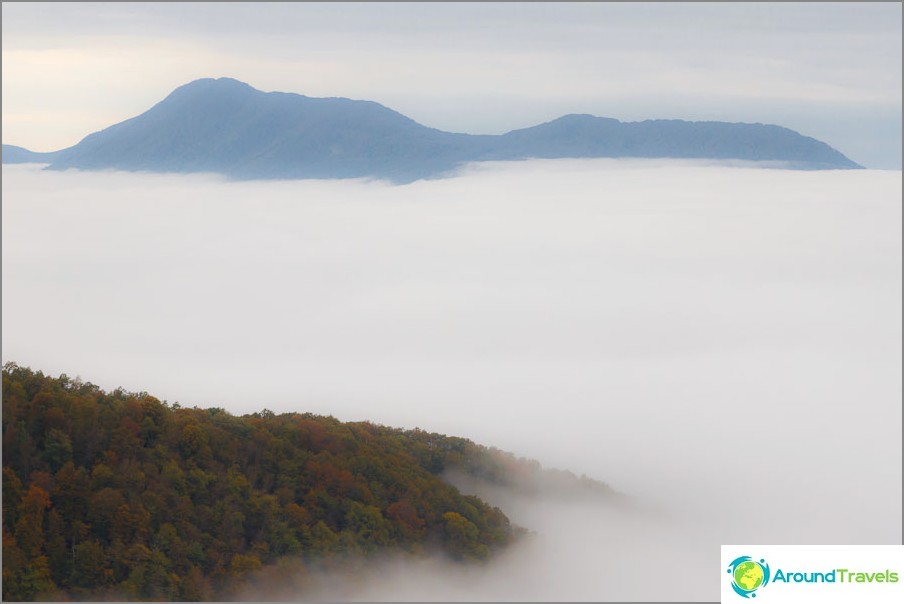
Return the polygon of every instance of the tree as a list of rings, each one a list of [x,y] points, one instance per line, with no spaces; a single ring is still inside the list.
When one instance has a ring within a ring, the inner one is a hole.
[[[365,552],[373,552],[380,548],[391,544],[390,528],[379,509],[373,506],[365,506],[353,500],[349,505],[349,510],[346,514],[346,529],[354,536],[356,541]]]
[[[45,510],[50,506],[50,498],[47,492],[40,487],[32,485],[23,499],[21,505],[21,515],[16,524],[15,533],[15,538],[27,560],[32,561],[41,555],[44,539],[43,523]]]
[[[239,578],[250,572],[255,571],[260,569],[262,565],[258,557],[252,554],[247,555],[241,554],[235,554],[232,558],[229,565],[229,574],[234,578]]]
[[[19,547],[14,536],[8,533],[4,525],[2,540],[2,597],[4,601],[21,601],[31,599],[32,595],[25,593],[23,579],[27,566],[25,555]]]
[[[84,468],[80,467],[76,468],[72,461],[67,461],[54,476],[55,490],[52,498],[55,506],[70,523],[76,520],[82,520],[86,518],[91,490],[91,482]]]
[[[66,462],[70,461],[72,454],[72,446],[71,441],[68,435],[60,430],[53,428],[48,432],[44,442],[44,449],[42,456],[49,466],[52,472],[57,472]]]
[[[425,521],[419,517],[416,510],[407,498],[391,503],[387,508],[386,515],[402,533],[406,537],[415,539],[423,535],[426,527]]]
[[[339,542],[339,536],[332,530],[320,519],[311,529],[311,539],[310,548],[313,554],[325,555],[335,551]]]
[[[213,591],[210,581],[206,578],[201,570],[196,566],[191,566],[181,581],[179,595],[182,601],[207,601],[213,599]]]
[[[472,558],[480,560],[485,559],[489,553],[488,548],[478,541],[479,533],[477,526],[460,514],[451,511],[443,514],[443,518],[445,522],[445,536],[449,551],[458,558]]]
[[[67,579],[71,571],[71,558],[67,552],[65,523],[62,515],[58,509],[51,509],[47,516],[46,541],[44,549],[48,558],[52,580],[58,584]]]
[[[71,576],[71,584],[76,587],[89,588],[95,589],[104,586],[112,577],[112,570],[107,567],[104,549],[99,542],[93,540],[80,543],[74,547],[74,555],[73,568]]]
[[[89,507],[88,518],[89,524],[91,525],[93,534],[108,543],[112,538],[111,531],[116,513],[126,502],[122,494],[117,490],[108,487],[100,490],[91,497],[91,503]]]
[[[17,519],[18,521],[21,500],[24,493],[22,483],[12,468],[8,466],[4,466],[2,472],[2,506],[4,527],[9,526],[15,526]]]

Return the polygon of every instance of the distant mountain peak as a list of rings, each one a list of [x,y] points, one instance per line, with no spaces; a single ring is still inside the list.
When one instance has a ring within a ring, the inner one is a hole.
[[[231,77],[200,78],[179,87],[145,113],[87,136],[76,146],[48,154],[33,154],[26,150],[4,146],[3,163],[29,161],[50,162],[49,169],[111,169],[159,172],[218,172],[237,179],[382,178],[401,183],[447,175],[465,162],[538,158],[624,157],[722,159],[779,162],[792,169],[845,169],[861,167],[824,143],[779,126],[672,120],[629,122],[586,114],[568,114],[546,123],[500,135],[461,135],[427,127],[376,102],[341,98],[313,98],[294,93],[264,92]]]
[[[262,93],[248,84],[232,78],[224,77],[219,78],[204,78],[195,80],[178,87],[169,94],[167,99],[173,98],[190,97],[201,95],[226,95]]]
[[[229,89],[239,89],[255,91],[253,87],[246,83],[230,77],[221,77],[217,78],[203,78],[197,79],[181,86],[178,88],[182,88]]]
[[[583,113],[579,114],[567,114],[553,120],[551,122],[571,122],[576,123],[598,121],[619,122],[619,120],[613,118],[597,116],[590,114]]]

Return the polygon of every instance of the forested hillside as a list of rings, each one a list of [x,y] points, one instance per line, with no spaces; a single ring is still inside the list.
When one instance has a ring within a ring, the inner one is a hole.
[[[237,417],[221,409],[186,408],[162,402],[146,393],[105,392],[93,384],[61,376],[56,379],[9,362],[3,369],[3,600],[85,598],[109,593],[124,599],[202,600],[228,597],[252,572],[281,560],[315,561],[347,555],[366,556],[389,551],[424,553],[439,551],[461,561],[481,561],[520,534],[502,512],[442,481],[441,474],[451,468],[509,485],[539,475],[538,465],[475,445],[469,441],[416,430],[407,432],[366,423],[343,423],[331,417],[292,413],[277,415],[268,411]]]

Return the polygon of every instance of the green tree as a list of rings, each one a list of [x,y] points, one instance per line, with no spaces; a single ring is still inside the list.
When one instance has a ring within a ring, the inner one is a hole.
[[[112,570],[107,567],[104,549],[99,542],[93,540],[80,543],[74,547],[73,566],[71,577],[71,584],[76,587],[87,588],[97,588],[105,586],[112,577]]]
[[[485,559],[489,553],[488,548],[478,541],[479,533],[477,526],[469,520],[456,512],[449,511],[442,515],[445,522],[445,536],[449,551],[457,557],[464,558]]]

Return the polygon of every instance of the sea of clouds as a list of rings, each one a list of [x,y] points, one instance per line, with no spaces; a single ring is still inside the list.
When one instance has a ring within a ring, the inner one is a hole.
[[[309,593],[328,599],[540,600],[719,599],[720,543],[901,543],[902,297],[901,171],[805,172],[677,161],[559,160],[474,164],[455,177],[400,186],[368,181],[229,182],[217,176],[50,172],[35,166],[2,166],[2,357],[21,365],[200,407],[220,406],[234,413],[304,411],[462,436],[607,482],[637,503],[632,509],[594,503],[483,493],[536,535],[484,568],[462,568],[437,561],[388,561],[357,574],[353,582],[326,574]],[[309,597],[287,584],[264,596]]]

